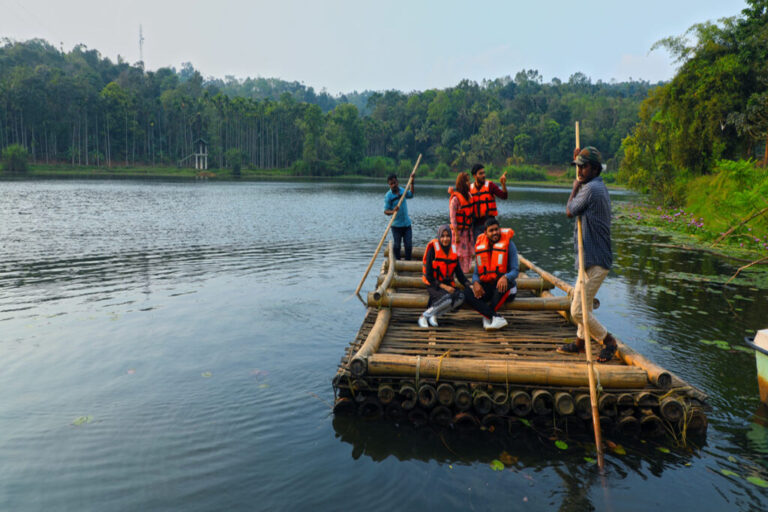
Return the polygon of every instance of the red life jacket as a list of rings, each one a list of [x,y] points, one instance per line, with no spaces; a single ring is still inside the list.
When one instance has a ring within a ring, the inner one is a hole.
[[[465,230],[470,228],[473,222],[474,206],[471,194],[469,200],[466,199],[463,194],[455,191],[452,194],[452,198],[457,197],[459,201],[459,206],[456,212],[456,221],[458,230]]]
[[[476,220],[485,217],[490,216],[494,217],[498,215],[495,197],[491,192],[490,187],[490,180],[486,180],[483,186],[478,190],[474,181],[470,186],[470,193],[473,198],[474,211]]]
[[[454,245],[450,245],[449,252],[445,252],[440,244],[438,239],[434,239],[427,245],[427,249],[424,253],[423,260],[422,281],[429,286],[429,281],[427,277],[427,258],[429,251],[429,247],[432,246],[434,250],[434,258],[432,262],[432,276],[438,284],[443,283],[454,286],[452,278],[458,262],[458,257]]]
[[[497,243],[491,244],[485,233],[478,236],[475,248],[477,269],[480,281],[485,282],[494,282],[507,273],[508,265],[509,244],[514,234],[514,230],[507,228],[501,228],[501,237]]]

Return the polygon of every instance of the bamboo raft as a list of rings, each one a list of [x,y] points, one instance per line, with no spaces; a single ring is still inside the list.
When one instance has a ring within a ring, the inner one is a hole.
[[[492,431],[506,430],[524,418],[536,427],[574,431],[591,429],[592,420],[585,355],[560,354],[555,348],[576,338],[576,328],[570,316],[571,286],[519,255],[520,273],[517,298],[501,308],[510,325],[499,331],[484,331],[479,314],[467,306],[441,317],[437,328],[421,329],[416,323],[429,298],[420,277],[423,248],[414,248],[412,262],[393,259],[391,243],[374,291],[369,293],[365,318],[355,338],[347,348],[333,381],[336,414],[355,414],[368,418],[384,417],[399,422],[462,429],[477,427]],[[603,432],[634,437],[654,437],[705,434],[707,427],[705,394],[619,341],[618,356],[608,363],[596,365],[598,383],[600,421]],[[602,346],[593,343],[594,359]],[[553,295],[552,289],[558,289],[567,295]]]

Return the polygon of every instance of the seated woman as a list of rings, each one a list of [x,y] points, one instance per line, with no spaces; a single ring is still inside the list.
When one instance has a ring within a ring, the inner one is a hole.
[[[457,289],[454,279],[460,283],[465,289],[470,290],[470,284],[462,271],[455,248],[452,244],[451,229],[449,225],[442,225],[438,230],[438,237],[428,243],[423,259],[422,280],[426,283],[429,296],[428,309],[424,311],[418,320],[418,325],[423,328],[438,326],[437,317],[451,310],[455,311],[466,301],[475,309],[489,319],[493,317],[494,313],[490,306],[476,299],[471,291],[467,294],[463,291]]]

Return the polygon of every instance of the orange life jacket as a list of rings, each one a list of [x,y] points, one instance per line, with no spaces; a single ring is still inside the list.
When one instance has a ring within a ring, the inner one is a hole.
[[[458,256],[454,245],[450,246],[449,252],[445,252],[440,244],[438,239],[433,239],[428,245],[424,253],[423,260],[422,281],[428,285],[430,284],[427,275],[427,258],[430,245],[434,247],[434,258],[432,262],[432,276],[437,283],[444,283],[454,286],[452,278],[458,262]]]
[[[501,237],[497,243],[491,244],[485,233],[478,236],[475,248],[477,269],[480,281],[485,282],[494,282],[507,273],[508,265],[509,244],[514,234],[514,230],[507,228],[501,228]]]
[[[459,207],[456,213],[456,221],[458,230],[465,230],[470,228],[473,222],[474,206],[471,194],[469,200],[464,197],[464,195],[458,192],[454,191],[451,197],[457,197],[459,201]]]
[[[496,217],[498,214],[495,198],[490,189],[490,180],[486,180],[483,186],[478,190],[474,181],[470,186],[470,193],[473,198],[474,211],[476,220],[489,216]]]

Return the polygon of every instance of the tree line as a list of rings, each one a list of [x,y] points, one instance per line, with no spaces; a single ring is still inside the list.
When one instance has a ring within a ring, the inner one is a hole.
[[[334,97],[296,82],[259,78],[205,78],[188,63],[180,71],[170,67],[147,72],[141,63],[114,62],[82,44],[65,53],[43,40],[20,42],[5,40],[0,48],[0,149],[19,144],[35,163],[104,167],[184,164],[199,137],[209,142],[209,166],[222,168],[236,163],[256,169],[292,168],[296,174],[329,175],[352,173],[380,175],[421,154],[431,169],[465,169],[476,161],[501,166],[512,164],[562,165],[569,161],[573,144],[573,121],[581,121],[582,139],[600,148],[614,168],[622,141],[637,122],[640,104],[656,86],[644,81],[614,83],[594,82],[579,72],[564,82],[556,78],[546,83],[536,70],[522,70],[514,76],[476,82],[465,80],[453,87],[411,92],[394,91],[351,93]]]

